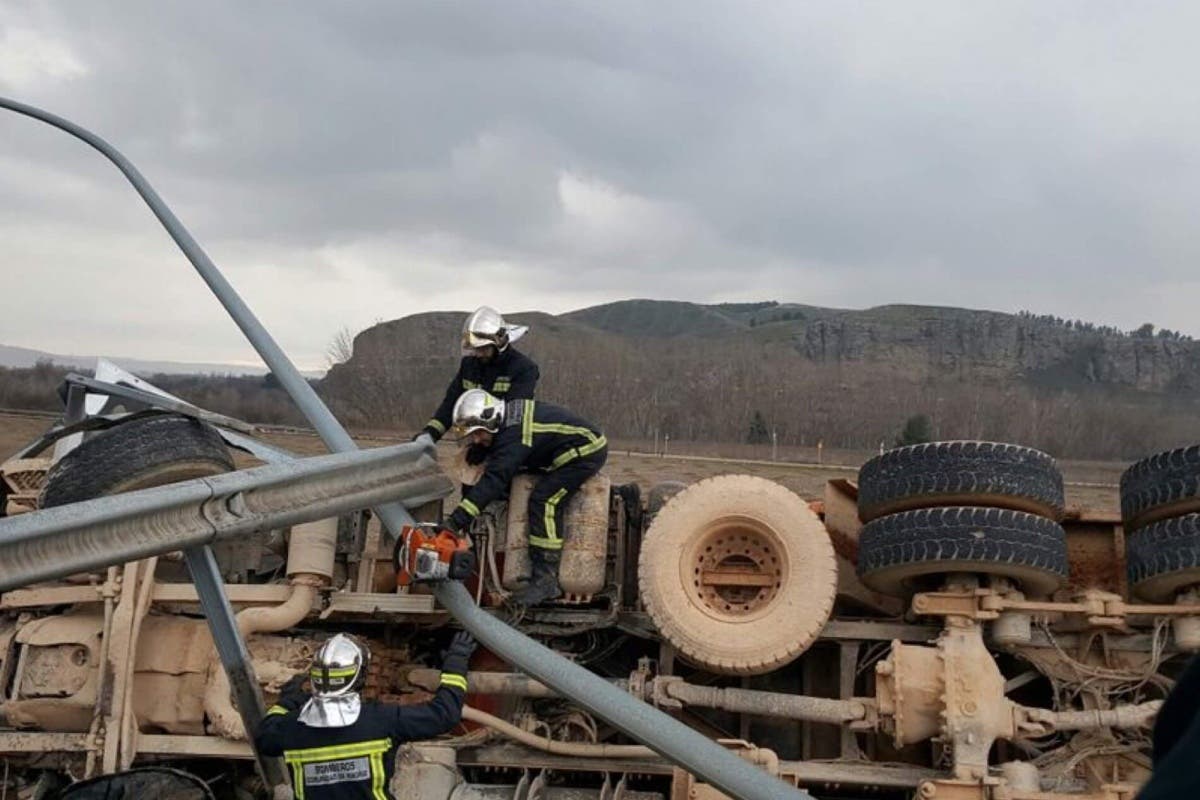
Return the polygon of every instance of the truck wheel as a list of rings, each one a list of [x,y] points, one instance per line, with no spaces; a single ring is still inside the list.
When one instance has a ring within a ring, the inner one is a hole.
[[[40,498],[40,507],[46,508],[230,471],[235,467],[221,437],[212,427],[192,418],[180,415],[154,415],[135,418],[107,429],[86,440],[62,458],[49,470]]]
[[[1146,525],[1127,537],[1126,552],[1129,582],[1134,593],[1146,600],[1154,603],[1173,602],[1177,591],[1200,584],[1200,512],[1157,521]]]
[[[717,674],[752,675],[767,672],[795,659],[811,645],[830,616],[837,588],[837,566],[833,548],[821,521],[803,500],[779,484],[752,476],[728,475],[706,479],[684,489],[666,503],[646,532],[640,552],[638,578],[641,599],[660,633],[687,661]]]
[[[920,587],[925,578],[953,573],[983,573],[1014,579],[1030,594],[1050,594],[1069,575],[1065,533],[1058,523],[1037,515],[1014,510],[978,507],[950,507],[913,510],[885,516],[867,523],[859,535],[858,574],[866,586],[885,595],[905,597]]]
[[[1157,453],[1134,463],[1121,475],[1120,488],[1122,517],[1127,533],[1162,519],[1200,511],[1200,445],[1193,446]]]
[[[687,487],[685,482],[673,480],[659,482],[651,487],[647,495],[646,512],[647,517],[652,520],[670,499]]]
[[[1062,518],[1064,502],[1062,477],[1052,456],[1033,449],[1009,444],[975,441],[954,441],[922,444],[894,449],[869,460],[860,468],[858,504],[860,518],[864,523],[889,514],[912,509],[948,506],[987,506],[1025,511],[1054,519]]]

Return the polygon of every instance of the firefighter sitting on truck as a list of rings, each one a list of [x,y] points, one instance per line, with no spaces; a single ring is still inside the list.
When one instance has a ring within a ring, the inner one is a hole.
[[[475,485],[465,489],[462,500],[448,518],[447,527],[458,533],[466,529],[479,511],[493,501],[507,498],[514,475],[521,470],[545,472],[531,492],[528,509],[530,556],[533,574],[528,584],[513,595],[512,603],[527,607],[561,596],[558,573],[563,538],[564,507],[585,481],[600,471],[607,457],[607,442],[601,431],[562,407],[532,400],[500,400],[480,388],[464,392],[453,408],[453,425],[458,432],[468,438],[472,446],[486,448],[485,472]]]
[[[295,796],[307,800],[374,800],[394,798],[389,787],[394,770],[396,750],[401,743],[430,738],[449,731],[459,723],[467,685],[468,662],[477,644],[468,632],[460,632],[454,636],[443,658],[441,684],[433,699],[425,704],[405,705],[365,702],[359,697],[369,668],[369,649],[350,635],[338,634],[326,641],[314,656],[309,672],[296,675],[282,687],[278,702],[270,708],[259,725],[254,740],[259,754],[283,757],[290,771]],[[312,683],[312,697],[301,687],[306,678]]]
[[[462,357],[458,371],[450,384],[440,405],[416,438],[426,437],[436,443],[451,424],[454,405],[464,391],[479,387],[501,399],[532,399],[539,376],[539,369],[534,361],[511,345],[528,331],[527,326],[508,324],[495,309],[483,305],[467,316],[462,329]],[[482,448],[469,448],[466,457],[467,463],[474,465],[483,462],[484,454]]]

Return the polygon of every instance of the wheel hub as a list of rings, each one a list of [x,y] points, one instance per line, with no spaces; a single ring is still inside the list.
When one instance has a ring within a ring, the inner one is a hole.
[[[773,539],[766,533],[747,524],[731,523],[715,527],[704,536],[695,549],[692,567],[692,592],[703,608],[718,615],[740,617],[756,613],[770,604],[777,595],[782,585],[784,565]]]

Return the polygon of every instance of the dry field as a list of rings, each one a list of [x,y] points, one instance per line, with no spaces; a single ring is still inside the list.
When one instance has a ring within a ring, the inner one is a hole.
[[[811,463],[771,462],[769,447],[732,446],[726,450],[740,456],[735,459],[697,453],[717,453],[717,446],[690,446],[687,454],[673,452],[682,448],[672,442],[672,452],[665,456],[650,455],[654,443],[615,442],[606,469],[614,483],[638,482],[645,489],[658,482],[668,480],[692,482],[719,474],[744,473],[756,475],[781,483],[807,499],[818,499],[828,478],[855,478],[857,466],[871,456],[870,452],[846,451],[827,451],[821,454],[824,464],[813,464],[817,456],[815,449],[780,451],[780,457],[802,459]],[[1060,465],[1065,475],[1068,505],[1116,513],[1118,499],[1116,484],[1125,463],[1062,461]],[[0,413],[0,459],[5,458],[38,436],[51,422],[50,417]],[[263,436],[267,441],[300,454],[313,455],[326,451],[314,434],[271,432]],[[363,447],[379,446],[404,441],[406,437],[393,434],[375,433],[355,436]],[[444,441],[439,450],[443,463],[450,463],[457,445]]]

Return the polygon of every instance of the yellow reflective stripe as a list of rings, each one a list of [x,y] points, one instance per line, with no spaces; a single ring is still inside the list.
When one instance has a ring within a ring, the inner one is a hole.
[[[473,517],[478,516],[480,511],[476,504],[467,498],[463,498],[458,505],[460,507]]]
[[[442,673],[440,681],[440,685],[447,686],[460,689],[466,693],[468,685],[466,676],[449,673]]]
[[[599,451],[607,446],[607,441],[605,436],[601,435],[599,438],[595,439],[588,444],[576,449],[581,457],[589,455]]]
[[[445,426],[437,419],[430,419],[425,425],[436,430],[441,434],[445,434],[446,430]]]
[[[289,713],[289,709],[277,704],[269,708],[266,713],[267,716],[276,715],[285,715]]]
[[[382,753],[375,753],[370,756],[370,766],[372,773],[372,788],[373,800],[388,800],[387,796],[384,790],[384,786],[386,778],[386,771],[383,764]]]
[[[481,388],[479,384],[463,378],[462,383],[464,389],[468,390],[476,388]]]
[[[580,457],[584,457],[599,451],[607,446],[607,442],[605,436],[600,437],[581,447],[571,449],[559,454],[551,463],[550,469],[557,469],[566,464]]]
[[[372,740],[350,744],[285,751],[285,762],[296,764],[336,760],[356,757],[369,756],[375,753],[382,753],[387,751],[391,744],[391,739]]]
[[[548,539],[540,537],[530,536],[528,541],[532,546],[550,550],[561,550],[563,545],[562,539]]]
[[[304,800],[304,792],[303,767],[299,762],[291,764],[293,776],[293,786],[296,800]]]
[[[533,442],[533,429],[534,423],[533,419],[534,413],[534,402],[531,400],[523,400],[523,407],[522,432],[522,444],[531,447]]]
[[[585,427],[569,425],[562,423],[538,423],[534,422],[532,426],[535,433],[545,433],[549,432],[583,436],[587,438],[591,441],[595,441],[597,437],[596,433]]]
[[[573,448],[560,454],[551,462],[550,469],[557,469],[566,464],[574,460],[580,456],[579,448]]]
[[[546,502],[544,512],[544,521],[546,536],[547,539],[557,541],[561,538],[557,535],[555,515],[557,505],[567,493],[566,488],[559,488]]]
[[[354,667],[340,668],[332,668],[327,671],[323,668],[318,667],[310,668],[310,677],[317,678],[324,678],[326,674],[331,678],[339,678],[352,677],[358,672],[358,668]]]

